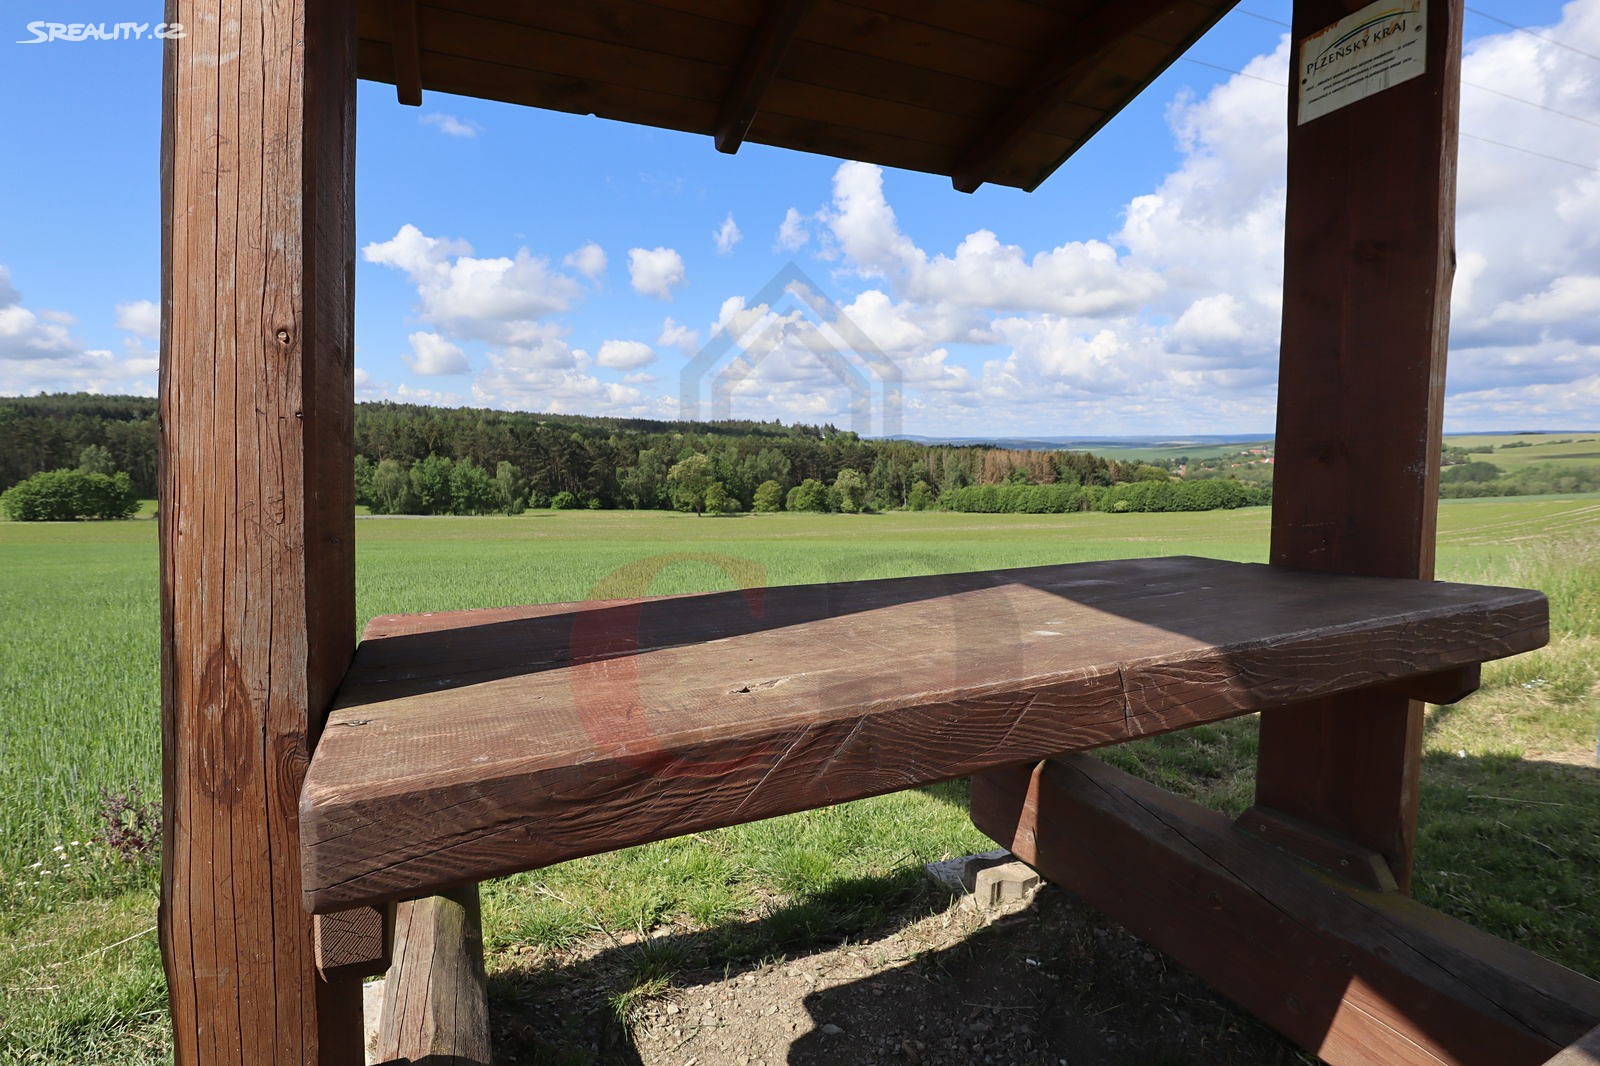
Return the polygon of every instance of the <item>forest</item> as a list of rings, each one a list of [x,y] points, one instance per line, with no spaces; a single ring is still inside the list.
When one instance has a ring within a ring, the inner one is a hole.
[[[852,511],[942,507],[954,510],[1046,513],[1067,510],[1194,510],[1262,503],[1270,499],[1270,486],[1174,482],[1170,463],[1128,462],[1079,451],[1024,451],[973,445],[935,445],[891,439],[870,440],[834,427],[743,421],[696,423],[429,407],[385,402],[357,404],[355,426],[357,500],[375,513],[438,514],[516,513],[527,508],[669,508],[700,513],[758,510]],[[157,488],[158,403],[150,398],[62,394],[0,399],[0,491],[43,471],[79,468],[90,447],[129,479],[138,496],[154,498]]]

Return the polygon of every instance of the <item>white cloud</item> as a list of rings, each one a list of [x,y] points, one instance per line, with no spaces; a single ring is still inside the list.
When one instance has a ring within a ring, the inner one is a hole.
[[[635,370],[653,361],[656,357],[654,350],[647,344],[634,340],[606,340],[601,344],[595,360],[599,366],[622,370]]]
[[[470,366],[468,356],[459,346],[436,333],[416,332],[408,336],[413,355],[404,359],[415,374],[426,376],[458,374],[469,372]]]
[[[520,410],[595,414],[602,413],[626,417],[664,417],[667,408],[664,402],[647,396],[631,385],[604,382],[577,369],[553,369],[538,371],[506,366],[500,356],[491,353],[488,358],[491,366],[475,378],[472,391],[475,402],[488,406]]]
[[[417,287],[419,315],[454,336],[513,344],[519,335],[544,316],[571,308],[581,294],[579,284],[570,276],[551,270],[548,261],[520,248],[515,257],[475,258],[470,245],[461,240],[429,237],[408,222],[389,241],[369,243],[362,251],[367,261],[403,270]]]
[[[572,269],[591,281],[598,279],[605,271],[608,260],[602,247],[595,242],[589,242],[563,258],[563,264]]]
[[[722,224],[713,233],[713,238],[718,254],[728,255],[742,238],[742,234],[730,211]]]
[[[117,328],[134,334],[139,337],[149,340],[158,340],[160,333],[160,308],[153,302],[145,299],[116,305],[116,324]]]
[[[676,347],[687,356],[699,349],[700,339],[699,332],[678,323],[670,316],[664,319],[657,344]]]
[[[72,335],[71,328],[77,320],[70,313],[56,309],[34,309],[24,306],[22,294],[12,283],[9,268],[0,264],[0,394],[24,394],[47,391],[154,394],[158,361],[154,352],[135,342],[127,358],[119,358],[109,350],[88,347]]]
[[[790,206],[780,224],[776,239],[778,246],[789,251],[796,251],[808,242],[810,235],[806,228],[804,218],[796,208]]]
[[[662,299],[670,299],[674,287],[683,284],[685,280],[685,266],[682,258],[677,251],[662,246],[651,250],[632,248],[629,252],[630,281],[635,291]]]
[[[871,164],[845,163],[836,171],[833,205],[825,217],[848,265],[863,277],[886,279],[897,295],[923,304],[1000,311],[1043,311],[1076,315],[1098,315],[1135,310],[1163,288],[1157,272],[1125,263],[1110,244],[1100,241],[1072,242],[1029,256],[1021,247],[1001,243],[994,233],[981,229],[969,234],[951,255],[928,255],[904,233],[884,195],[881,169]]]
[[[482,130],[482,126],[473,120],[460,118],[451,114],[439,112],[432,112],[419,115],[419,122],[424,125],[434,127],[444,134],[460,138],[476,138]]]

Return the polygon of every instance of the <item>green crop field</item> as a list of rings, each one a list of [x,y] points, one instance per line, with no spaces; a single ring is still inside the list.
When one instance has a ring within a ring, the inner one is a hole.
[[[125,864],[97,843],[99,789],[156,791],[159,769],[155,522],[0,525],[0,921],[0,1062],[162,1062],[164,998],[154,937],[154,880],[150,867]],[[1444,501],[1440,508],[1440,577],[1545,588],[1553,600],[1553,641],[1547,649],[1486,668],[1484,690],[1456,707],[1430,710],[1416,893],[1427,902],[1598,977],[1600,946],[1592,936],[1593,899],[1600,897],[1600,784],[1593,761],[1600,693],[1600,497]],[[386,613],[907,574],[1147,555],[1194,554],[1255,562],[1266,558],[1268,512],[1250,509],[1196,514],[955,515],[770,515],[704,519],[664,512],[535,512],[515,518],[362,519],[358,525],[360,619]],[[495,882],[484,893],[491,972],[537,986],[556,949],[586,937],[669,926],[718,930],[697,958],[643,958],[635,982],[617,992],[617,1010],[668,985],[677,966],[717,966],[721,958],[776,955],[851,932],[919,891],[921,862],[986,846],[965,820],[959,783],[639,848]],[[1107,758],[1224,810],[1247,804],[1255,726],[1247,719],[1118,747]]]
[[[1493,435],[1445,437],[1445,445],[1465,448],[1474,452],[1472,458],[1491,462],[1509,472],[1538,463],[1552,463],[1559,466],[1578,465],[1593,466],[1600,465],[1600,432],[1568,434]]]

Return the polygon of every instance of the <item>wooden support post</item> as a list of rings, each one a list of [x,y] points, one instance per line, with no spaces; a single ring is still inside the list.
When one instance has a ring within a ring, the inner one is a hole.
[[[394,960],[385,983],[377,1052],[380,1063],[449,1066],[490,1066],[491,1054],[478,886],[469,885],[438,896],[400,904],[396,918]]]
[[[1430,909],[1399,893],[1367,890],[1350,885],[1263,843],[1225,818],[1083,755],[983,775],[973,782],[972,811],[975,824],[1050,880],[1074,892],[1331,1066],[1538,1066],[1600,1021],[1600,984]]]
[[[161,936],[178,1064],[359,1064],[362,1060],[360,980],[323,980],[315,967],[312,920],[302,907],[297,798],[319,726],[352,653],[355,626],[352,501],[355,5],[317,2],[262,5],[212,0],[170,0],[166,17],[186,34],[166,43],[163,138],[161,449],[162,694],[164,817]]]
[[[1454,261],[1454,211],[1462,0],[1429,0],[1426,6],[1426,73],[1304,124],[1297,122],[1297,93],[1291,91],[1284,294],[1271,561],[1285,567],[1392,577],[1432,578],[1449,304]],[[1402,889],[1408,887],[1415,827],[1422,705],[1404,694],[1370,692],[1337,697],[1262,715],[1256,802],[1382,854]],[[1347,0],[1296,0],[1293,23],[1295,45],[1351,12]]]

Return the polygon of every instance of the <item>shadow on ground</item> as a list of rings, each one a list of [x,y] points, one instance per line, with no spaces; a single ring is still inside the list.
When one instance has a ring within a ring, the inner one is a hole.
[[[994,921],[980,922],[910,870],[890,877],[849,880],[777,908],[763,919],[590,945],[566,954],[501,952],[490,964],[497,1063],[735,1066],[1016,1063],[1082,1066],[1289,1065],[1314,1062],[1182,970],[1061,890],[1047,886],[1029,906]],[[1513,758],[1432,755],[1425,762],[1416,895],[1431,905],[1591,976],[1600,976],[1600,945],[1580,932],[1600,887],[1600,770]],[[939,786],[952,803],[963,788]]]

